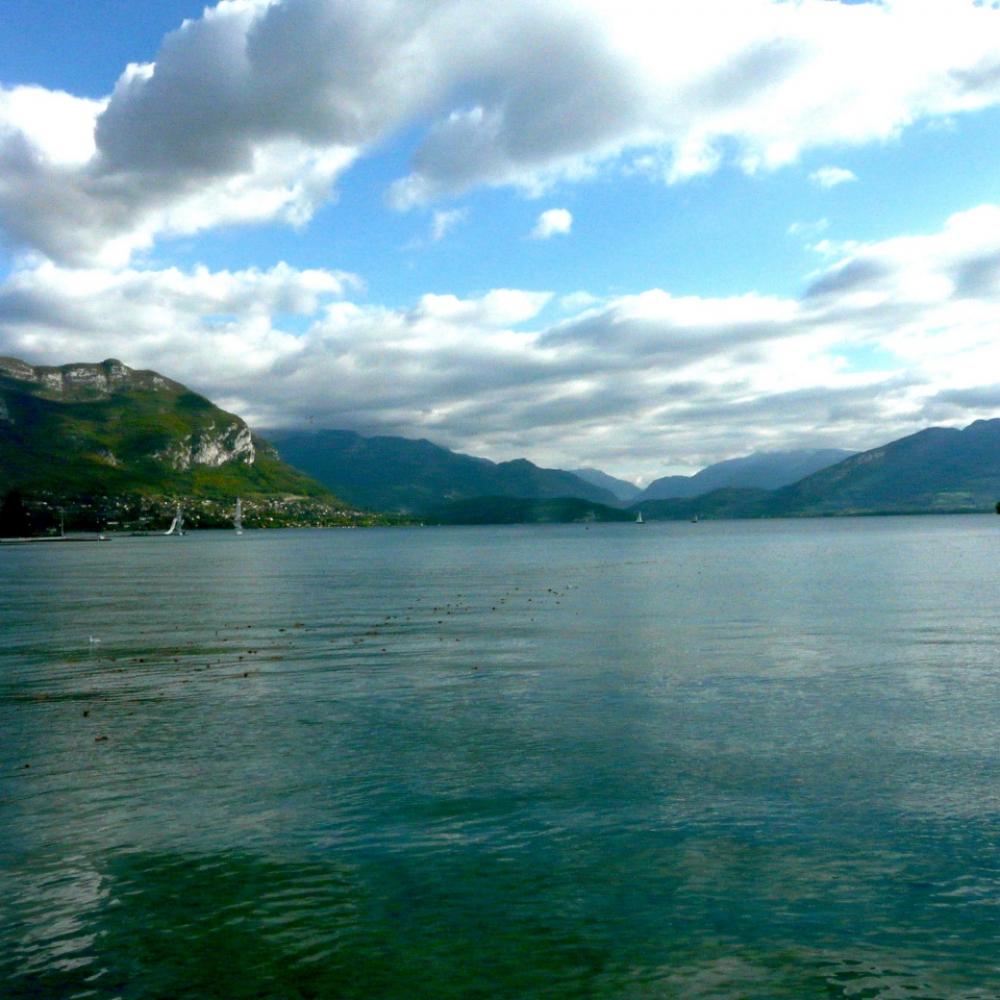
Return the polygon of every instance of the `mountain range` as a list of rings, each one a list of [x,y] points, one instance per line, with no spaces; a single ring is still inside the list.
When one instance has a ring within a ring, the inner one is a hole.
[[[308,473],[347,501],[367,508],[413,514],[441,513],[446,503],[483,497],[531,499],[575,498],[612,506],[627,506],[655,499],[696,497],[720,489],[776,489],[848,457],[852,452],[834,449],[758,453],[709,466],[693,476],[670,476],[654,481],[646,490],[593,468],[580,468],[569,471],[542,468],[524,459],[498,463],[451,451],[429,441],[392,436],[365,437],[345,430],[278,430],[264,431],[288,462]]]
[[[978,421],[963,429],[930,428],[859,454],[831,449],[757,454],[712,465],[691,477],[667,476],[644,489],[591,468],[569,471],[542,468],[524,459],[499,463],[451,451],[428,441],[385,436],[365,437],[347,430],[281,430],[270,432],[273,443],[253,432],[239,416],[221,410],[204,397],[155,372],[134,370],[116,360],[48,367],[0,357],[0,494],[16,488],[28,494],[177,496],[231,498],[238,496],[281,497],[399,512],[444,523],[503,523],[512,521],[633,520],[640,509],[645,518],[813,516],[856,514],[991,511],[1000,496],[1000,419]]]
[[[799,460],[796,453],[780,453],[776,462],[768,454],[718,464],[689,479],[703,484],[721,480],[732,483],[697,495],[636,500],[626,511],[592,503],[584,509],[563,511],[567,519],[592,521],[632,519],[640,510],[646,520],[831,516],[888,514],[993,512],[1000,497],[1000,419],[979,420],[963,429],[929,428],[865,452],[856,453],[779,488],[754,487],[769,475],[782,475]],[[434,512],[438,520],[449,523],[471,523],[554,520],[558,512],[551,506],[495,501],[451,506]],[[800,457],[807,465],[838,452],[806,453]]]
[[[667,476],[653,481],[633,500],[638,501],[696,497],[718,489],[733,488],[774,490],[796,482],[820,470],[840,462],[856,453],[838,449],[813,449],[775,452],[760,452],[711,465],[691,476]]]
[[[377,510],[421,514],[448,502],[487,496],[496,497],[550,499],[573,497],[614,506],[618,498],[609,490],[566,471],[541,468],[524,459],[498,463],[451,451],[428,441],[389,436],[364,437],[348,430],[272,430],[265,432],[287,461],[310,475],[350,503]]]

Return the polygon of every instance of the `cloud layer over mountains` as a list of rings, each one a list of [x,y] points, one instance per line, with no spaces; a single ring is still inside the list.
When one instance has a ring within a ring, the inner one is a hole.
[[[3,351],[48,362],[110,354],[168,372],[260,423],[349,427],[416,435],[502,457],[525,453],[555,463],[578,455],[610,467],[662,469],[664,442],[692,463],[744,449],[847,441],[861,448],[935,420],[964,420],[998,404],[1000,348],[995,329],[1000,302],[1000,207],[986,206],[953,217],[940,233],[857,246],[821,273],[798,300],[753,294],[727,298],[678,297],[661,290],[599,301],[563,320],[541,320],[559,306],[548,293],[500,289],[470,299],[428,294],[407,311],[345,300],[358,281],[351,275],[278,266],[266,271],[223,272],[72,269],[49,263],[15,273],[0,290]],[[291,333],[277,317],[298,315],[306,330]],[[872,371],[872,352],[883,361]]]
[[[350,168],[390,137],[411,130],[417,139],[411,166],[386,189],[387,202],[402,212],[482,186],[511,186],[531,195],[602,173],[640,170],[672,185],[729,165],[751,173],[792,165],[807,150],[884,141],[911,125],[1000,105],[1000,12],[989,2],[904,0],[847,5],[826,0],[704,0],[685,4],[646,0],[506,0],[501,4],[479,0],[226,0],[166,37],[154,64],[128,66],[109,96],[98,101],[35,87],[0,88],[0,226],[17,262],[0,287],[0,351],[50,363],[118,355],[131,364],[159,368],[265,423],[299,422],[418,434],[500,457],[527,452],[538,459],[659,473],[665,452],[691,467],[736,450],[804,442],[856,447],[998,397],[984,373],[999,370],[989,327],[1000,303],[1000,208],[988,205],[956,215],[936,234],[825,249],[830,261],[798,299],[749,293],[729,298],[676,297],[666,289],[610,298],[593,289],[570,309],[553,294],[505,289],[464,297],[427,295],[408,310],[383,308],[358,296],[365,275],[273,265],[235,272],[157,268],[136,257],[161,237],[268,219],[304,227]],[[436,240],[465,216],[454,210],[434,216]],[[829,187],[854,178],[832,166],[816,182]],[[548,228],[543,235],[570,232],[569,212]]]

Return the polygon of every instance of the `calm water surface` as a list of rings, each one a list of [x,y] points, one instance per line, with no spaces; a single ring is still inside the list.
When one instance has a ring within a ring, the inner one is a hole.
[[[223,533],[0,549],[0,994],[5,997],[558,998],[1000,997],[1000,518],[932,518],[537,527]]]

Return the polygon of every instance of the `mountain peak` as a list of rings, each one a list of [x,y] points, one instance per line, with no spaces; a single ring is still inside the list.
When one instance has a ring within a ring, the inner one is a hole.
[[[963,429],[963,433],[981,433],[986,432],[995,433],[1000,432],[1000,418],[991,418],[987,419],[979,419],[970,424]]]

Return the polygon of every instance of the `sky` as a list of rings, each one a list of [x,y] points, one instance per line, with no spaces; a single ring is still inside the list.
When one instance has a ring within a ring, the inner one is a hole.
[[[0,353],[44,365],[115,358],[178,379],[258,427],[329,427],[418,437],[496,460],[524,457],[554,468],[593,466],[640,483],[763,449],[873,447],[932,424],[955,426],[1000,415],[1000,6],[997,0],[311,0],[225,0],[214,7],[182,0],[4,0],[0,7]]]

